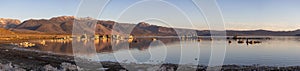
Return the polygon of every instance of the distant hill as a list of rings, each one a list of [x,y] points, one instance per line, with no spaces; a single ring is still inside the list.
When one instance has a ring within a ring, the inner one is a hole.
[[[63,34],[70,34],[72,33],[73,23],[75,19],[75,17],[71,16],[62,16],[60,17],[55,17],[48,20],[46,19],[35,20],[33,19],[27,20],[22,23],[15,28],[16,29],[18,29],[18,31],[28,31],[28,30],[40,32],[45,33]],[[97,28],[96,32],[98,33],[102,33],[109,34],[110,30],[102,25],[96,24]]]
[[[228,34],[237,35],[241,35],[256,36],[293,36],[297,34],[299,34],[299,32],[295,31],[275,31],[261,30],[251,30],[249,31],[227,31]]]
[[[22,22],[20,20],[14,19],[4,18],[0,18],[0,28],[13,28],[20,24]]]
[[[196,34],[200,36],[210,36],[210,30],[196,30],[191,29],[175,28],[166,27],[154,25],[144,22],[136,23],[138,24],[123,23],[119,23],[114,21],[110,21],[96,20],[97,24],[96,25],[95,33],[103,35],[115,33],[113,34],[120,34],[129,33],[133,35],[140,36],[166,36],[187,35],[192,35]],[[89,18],[76,18],[73,16],[61,16],[59,17],[54,17],[50,19],[33,19],[27,20],[21,23],[17,20],[8,22],[3,22],[6,24],[15,24],[15,26],[4,29],[1,30],[3,30],[10,29],[8,30],[18,33],[36,33],[57,34],[72,34],[72,32],[74,20],[79,20],[77,21],[91,19]],[[228,36],[236,36],[234,35],[241,36],[299,36],[300,34],[300,30],[290,31],[278,31],[258,30],[250,30],[244,31],[230,30],[226,30]],[[82,31],[90,31],[94,29],[84,28],[83,28],[79,30]],[[224,32],[222,31],[214,31],[217,32]],[[5,32],[0,32],[1,33],[3,34]],[[1,23],[1,18],[0,20],[0,25]],[[131,28],[133,29],[128,29]]]
[[[35,20],[33,19],[27,20],[22,23],[13,29],[12,30],[16,32],[33,32],[33,31],[41,33],[45,33],[64,34],[71,34],[72,32],[73,24],[74,20],[81,20],[76,18],[72,16],[62,16],[60,17],[55,17],[48,20],[46,19]],[[114,26],[115,25],[119,25],[118,28],[119,29],[114,29],[115,33],[121,34],[126,32],[130,27],[134,29],[132,29],[133,31],[128,33],[130,33],[136,35],[174,35],[176,34],[174,30],[171,29],[173,28],[168,28],[159,26],[151,25],[147,24],[147,23],[140,23],[136,25],[136,26],[133,24],[123,23],[119,23],[112,21],[107,21],[97,20],[96,28],[95,30],[96,34],[101,34],[103,35],[112,33],[112,29]],[[146,27],[146,24],[148,25]],[[135,26],[135,27],[133,27],[131,26]]]

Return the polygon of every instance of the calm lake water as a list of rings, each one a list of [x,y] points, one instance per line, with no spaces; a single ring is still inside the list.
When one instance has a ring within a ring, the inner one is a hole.
[[[82,44],[83,46],[87,46],[83,50],[96,51],[98,55],[88,55],[86,56],[96,61],[111,61],[132,62],[149,63],[153,64],[160,63],[193,64],[194,65],[198,64],[207,65],[212,52],[211,51],[211,43],[226,42],[225,44],[220,43],[214,46],[221,47],[226,47],[226,52],[224,62],[224,64],[250,65],[257,64],[263,65],[280,66],[289,66],[300,65],[300,37],[271,37],[271,40],[257,40],[263,42],[261,43],[253,44],[239,43],[235,40],[229,40],[233,43],[228,43],[228,40],[215,40],[211,41],[210,39],[204,39],[199,41],[190,39],[184,40],[179,41],[179,39],[169,38],[159,38],[155,40],[151,39],[138,39],[130,43],[126,40],[121,40],[110,42],[112,40],[103,40],[83,41],[79,41],[76,43],[85,42],[94,42],[96,49],[93,49],[92,45]],[[21,48],[22,49],[26,49],[42,51],[53,53],[69,55],[73,55],[72,41],[64,41],[44,40],[46,44],[45,45],[39,44],[42,40],[30,41],[37,44],[37,47]],[[89,47],[92,47],[90,50]]]

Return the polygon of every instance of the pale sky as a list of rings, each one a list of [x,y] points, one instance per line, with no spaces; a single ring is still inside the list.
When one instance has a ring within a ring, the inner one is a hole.
[[[287,30],[293,30],[300,29],[300,0],[217,0],[218,5],[224,18],[225,24],[225,28],[229,30],[255,30],[260,29],[280,31]],[[191,28],[192,25],[194,29],[206,30],[209,29],[202,14],[195,5],[192,0],[165,0],[165,2],[148,2],[136,4],[136,6],[128,7],[141,0],[111,0],[105,8],[102,14],[98,19],[105,20],[111,20],[121,22],[132,23],[136,23],[142,21],[134,18],[145,18],[149,17],[152,19],[159,19],[168,23],[175,27],[187,28]],[[57,16],[69,15],[76,15],[78,7],[80,6],[80,0],[0,0],[0,10],[1,8],[0,18],[13,18],[23,20],[31,19],[32,18],[36,19],[45,18],[49,18]],[[156,21],[146,20],[156,25],[169,26],[162,23]],[[120,13],[126,9],[128,10],[121,15]],[[190,21],[194,25],[185,24]],[[148,17],[143,17],[144,14]]]

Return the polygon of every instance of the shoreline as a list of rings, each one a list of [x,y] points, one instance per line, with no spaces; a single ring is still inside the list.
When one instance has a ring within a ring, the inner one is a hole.
[[[106,62],[99,62],[95,63],[96,62],[91,63],[83,61],[84,65],[86,65],[85,67],[77,66],[75,64],[74,57],[70,56],[53,54],[49,53],[40,52],[28,51],[15,49],[13,49],[17,47],[9,46],[4,44],[0,44],[0,65],[0,70],[2,70],[3,66],[2,68],[1,66],[6,65],[12,65],[9,67],[15,67],[9,69],[15,69],[39,71],[44,71],[48,69],[67,70],[75,70],[80,69],[87,70],[83,68],[88,68],[93,67],[98,68],[94,70],[99,70],[99,64],[100,63],[105,67],[100,69],[110,71],[126,70],[120,65],[130,66],[134,68],[135,69],[148,69],[148,67],[152,67],[152,69],[155,69],[155,67],[160,70],[174,70],[178,69],[178,64],[162,64],[161,66],[150,64],[144,64],[126,63],[122,63],[114,62],[104,61]],[[286,66],[282,67],[276,66],[261,66],[256,64],[252,65],[238,65],[232,64],[230,65],[224,65],[222,66],[222,70],[228,71],[235,70],[300,70],[300,66]],[[182,66],[184,70],[204,70],[208,67],[204,65],[192,66],[190,66],[180,65],[181,68]],[[6,70],[7,69],[3,69],[4,70]]]

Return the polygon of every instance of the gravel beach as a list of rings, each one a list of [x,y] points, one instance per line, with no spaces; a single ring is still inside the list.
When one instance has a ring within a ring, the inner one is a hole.
[[[165,64],[158,66],[159,65],[143,64],[128,63],[122,64],[115,62],[100,62],[103,68],[99,67],[99,63],[97,62],[91,62],[91,63],[82,61],[85,63],[85,67],[76,66],[74,59],[74,57],[70,56],[53,54],[51,53],[40,52],[34,51],[22,50],[8,44],[0,44],[0,71],[93,71],[98,70],[102,71],[104,70],[109,71],[132,70],[136,71],[137,70],[154,71],[152,70],[165,71],[173,71],[178,70],[189,71],[194,70],[201,71],[205,71],[207,68],[207,66],[201,65],[196,66],[182,65],[181,65],[179,69],[177,64]],[[292,66],[282,67],[270,66],[250,65],[223,65],[221,70],[228,71],[274,71],[272,70],[279,71],[300,71],[300,66]],[[122,66],[126,66],[126,68],[130,68],[131,69],[126,69]]]

